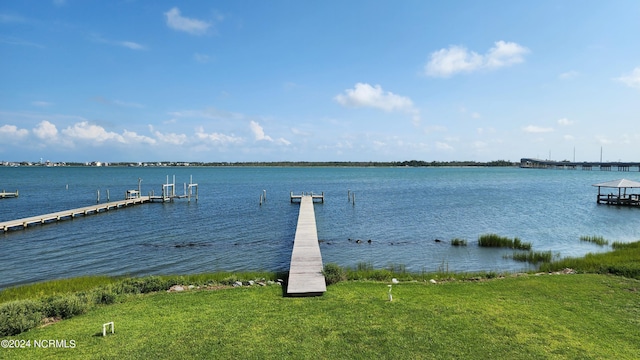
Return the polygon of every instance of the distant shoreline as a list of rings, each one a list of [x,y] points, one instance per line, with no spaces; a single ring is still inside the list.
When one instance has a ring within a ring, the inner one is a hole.
[[[517,167],[521,163],[501,160],[486,162],[464,161],[431,161],[412,160],[408,161],[393,161],[389,162],[367,161],[284,161],[262,162],[192,162],[170,161],[148,162],[92,162],[88,163],[72,162],[50,162],[42,163],[20,162],[0,162],[0,166],[13,167]]]

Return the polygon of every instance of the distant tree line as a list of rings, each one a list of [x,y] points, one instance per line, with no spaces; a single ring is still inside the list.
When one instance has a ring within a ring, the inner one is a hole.
[[[465,161],[433,161],[429,162],[421,160],[411,160],[407,161],[392,161],[388,162],[372,161],[282,161],[258,162],[182,162],[168,161],[136,163],[128,162],[113,162],[103,165],[112,167],[122,166],[135,167],[142,166],[146,167],[169,166],[191,166],[222,167],[508,167],[520,165],[519,164],[504,160],[499,160],[487,162]],[[56,163],[55,166],[95,166],[95,164],[72,162]],[[9,166],[13,164],[25,166],[46,166],[45,164],[24,162],[20,163],[4,163],[0,162],[0,166]]]
[[[156,164],[161,164],[165,166],[203,166],[220,167],[224,166],[233,167],[507,167],[520,165],[519,164],[504,160],[499,160],[487,162],[465,161],[433,161],[429,162],[420,160],[410,160],[408,161],[392,161],[388,162],[372,161],[282,161],[256,162],[165,162],[153,163],[153,166],[159,166]],[[132,166],[128,163],[110,163],[110,166]]]

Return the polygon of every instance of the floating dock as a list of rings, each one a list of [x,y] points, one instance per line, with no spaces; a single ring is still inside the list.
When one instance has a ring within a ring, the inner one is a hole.
[[[20,219],[10,221],[0,222],[0,229],[4,232],[14,228],[26,228],[30,225],[42,224],[69,219],[71,219],[78,215],[88,215],[119,208],[144,203],[150,201],[150,196],[143,196],[141,197],[131,198],[123,200],[110,202],[79,208],[52,213]]]
[[[288,296],[318,296],[326,292],[326,287],[325,278],[323,274],[323,263],[318,240],[314,209],[314,199],[316,199],[324,201],[324,195],[305,195],[295,196],[291,193],[291,201],[300,200],[300,207],[291,260],[287,289]]]
[[[7,192],[3,190],[4,191],[0,192],[0,199],[9,198],[14,198],[19,196],[18,190],[17,190],[14,192]]]

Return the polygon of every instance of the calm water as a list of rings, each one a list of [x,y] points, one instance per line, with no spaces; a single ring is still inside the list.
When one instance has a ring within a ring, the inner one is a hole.
[[[477,246],[478,236],[489,232],[530,241],[536,251],[550,250],[564,257],[608,250],[579,240],[581,235],[600,235],[610,240],[627,242],[640,240],[640,209],[610,207],[595,204],[597,190],[592,184],[624,177],[639,181],[640,173],[487,168],[116,168],[0,168],[0,189],[20,191],[20,198],[0,200],[0,222],[94,204],[98,188],[105,202],[107,189],[112,200],[123,199],[126,189],[137,189],[138,178],[142,178],[142,194],[159,193],[167,175],[176,176],[177,192],[181,193],[190,176],[199,184],[199,201],[148,204],[0,234],[0,288],[50,279],[93,274],[122,275],[172,274],[248,270],[288,270],[299,205],[289,203],[289,192],[325,192],[325,203],[314,205],[323,260],[350,267],[364,261],[378,267],[399,263],[414,271],[436,271],[439,267],[455,271],[518,271],[528,266],[502,257],[510,250],[482,249]],[[469,241],[468,247],[451,247],[447,241],[456,237]],[[356,206],[347,201],[348,189],[356,194]],[[260,207],[259,198],[263,190],[267,190],[267,201]]]

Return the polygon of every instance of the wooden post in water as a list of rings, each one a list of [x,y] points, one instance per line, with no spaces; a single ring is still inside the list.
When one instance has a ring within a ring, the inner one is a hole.
[[[97,203],[101,202],[100,201],[100,191],[98,188],[97,193]]]
[[[107,191],[107,200],[109,203],[110,199],[109,189],[105,190]]]

